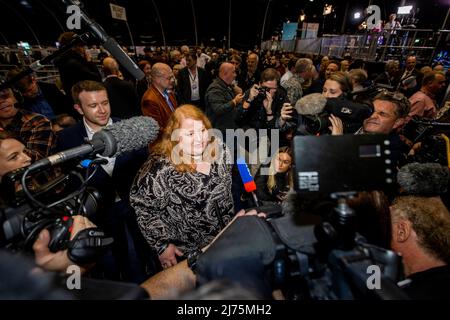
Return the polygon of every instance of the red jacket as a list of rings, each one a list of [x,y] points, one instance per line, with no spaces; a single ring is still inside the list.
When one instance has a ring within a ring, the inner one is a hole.
[[[157,121],[160,127],[160,133],[163,131],[172,113],[172,111],[163,95],[162,95],[154,85],[151,85],[149,89],[145,93],[142,99],[141,104],[141,109],[143,115],[151,117]],[[178,105],[175,96],[173,92],[169,93],[169,98],[174,108],[177,108]]]

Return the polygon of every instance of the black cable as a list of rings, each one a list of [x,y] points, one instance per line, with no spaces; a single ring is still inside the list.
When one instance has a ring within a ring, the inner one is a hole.
[[[30,167],[28,167],[25,171],[21,179],[21,182],[22,188],[25,194],[31,201],[33,203],[39,207],[45,210],[48,210],[56,214],[60,214],[57,211],[41,202],[35,198],[29,190],[27,185],[26,182],[26,178],[30,170]]]

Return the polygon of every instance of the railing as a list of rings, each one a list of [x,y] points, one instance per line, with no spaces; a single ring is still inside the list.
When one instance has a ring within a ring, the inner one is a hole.
[[[359,58],[368,61],[383,61],[391,59],[398,59],[404,57],[409,54],[415,54],[419,62],[430,63],[439,45],[440,35],[446,33],[450,33],[450,30],[442,30],[436,31],[429,29],[399,29],[393,31],[387,30],[377,33],[365,33],[350,35],[323,35],[322,37],[313,39],[299,39],[288,41],[267,41],[262,43],[262,48],[268,50],[281,50],[302,53],[326,55],[330,56],[341,57],[345,54],[349,54],[354,58]]]

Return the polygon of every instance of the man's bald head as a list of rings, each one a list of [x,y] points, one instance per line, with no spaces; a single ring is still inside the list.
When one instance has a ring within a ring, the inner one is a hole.
[[[103,68],[105,75],[118,75],[119,73],[119,66],[117,62],[114,58],[110,57],[108,57],[103,60]]]
[[[221,64],[219,70],[219,76],[223,81],[229,85],[231,85],[234,80],[235,80],[236,76],[235,67],[233,64],[226,62],[225,62]]]
[[[169,65],[168,65],[164,63],[156,63],[152,66],[151,70],[151,74],[152,82],[160,91],[163,91],[167,89],[172,89],[175,82],[175,78],[172,70]]]

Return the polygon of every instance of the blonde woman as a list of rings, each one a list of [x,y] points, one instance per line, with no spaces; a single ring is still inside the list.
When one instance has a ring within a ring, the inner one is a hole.
[[[287,191],[293,187],[293,179],[291,170],[293,161],[293,156],[289,147],[282,147],[276,152],[271,161],[269,167],[265,166],[260,167],[255,176],[255,182],[257,186],[257,195],[259,200],[265,202],[282,202],[286,197]]]

